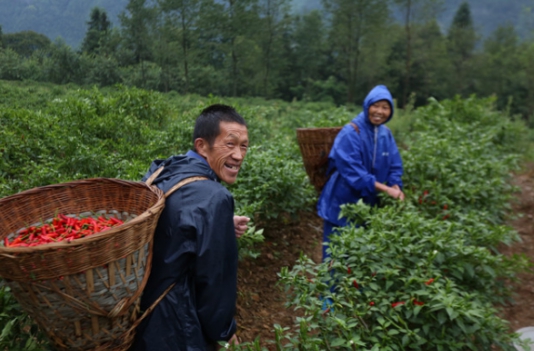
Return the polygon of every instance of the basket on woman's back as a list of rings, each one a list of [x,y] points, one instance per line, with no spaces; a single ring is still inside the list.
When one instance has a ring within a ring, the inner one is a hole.
[[[59,213],[75,217],[98,216],[114,217],[123,220],[124,224],[93,235],[68,242],[64,241],[31,247],[0,247],[0,273],[22,307],[48,336],[53,346],[59,350],[127,350],[134,338],[134,323],[138,320],[140,296],[148,278],[151,266],[153,234],[165,202],[164,194],[158,189],[139,182],[132,182],[115,179],[96,178],[40,187],[0,199],[0,239],[13,238],[20,229],[36,224],[41,224],[53,218]]]
[[[342,128],[343,127],[332,127],[328,128],[297,128],[297,139],[303,159],[306,172],[312,184],[319,193],[324,186],[328,178],[326,172],[327,170],[328,156],[337,135]]]

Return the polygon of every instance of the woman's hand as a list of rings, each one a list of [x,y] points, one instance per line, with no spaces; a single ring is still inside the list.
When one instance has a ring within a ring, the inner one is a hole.
[[[379,191],[385,192],[387,195],[393,197],[394,199],[398,199],[402,201],[404,200],[405,196],[398,185],[394,185],[390,187],[384,184],[377,182],[375,182],[375,188]]]
[[[396,183],[395,185],[394,185],[388,189],[387,194],[393,198],[396,199],[400,199],[398,200],[404,201],[404,194],[400,188]]]

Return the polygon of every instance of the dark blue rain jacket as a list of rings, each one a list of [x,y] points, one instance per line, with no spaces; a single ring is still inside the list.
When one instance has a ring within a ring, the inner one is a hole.
[[[385,125],[375,126],[369,121],[368,114],[369,107],[376,102],[386,99],[391,105],[391,114],[386,123],[390,121],[393,116],[394,108],[392,96],[385,86],[379,85],[372,89],[365,99],[362,112],[351,121],[358,126],[359,132],[350,124],[345,125],[337,136],[329,155],[327,173],[330,177],[322,190],[317,207],[319,216],[336,226],[346,226],[346,218],[339,218],[340,206],[349,203],[355,203],[361,199],[369,205],[376,205],[378,200],[375,182],[385,183],[389,186],[398,185],[402,187],[401,177],[403,173],[402,161],[391,131]]]
[[[164,171],[152,183],[165,192],[182,179],[193,176],[204,176],[210,179],[189,183],[176,191],[166,199],[166,205],[159,219],[154,240],[152,269],[141,302],[141,308],[145,310],[173,283],[177,283],[166,296],[138,327],[134,344],[130,350],[139,351],[194,351],[215,350],[218,341],[227,341],[236,332],[236,323],[234,319],[237,293],[237,262],[238,258],[237,245],[233,220],[234,202],[230,193],[219,181],[215,173],[199,155],[190,151],[188,155],[171,157],[166,160],[155,160],[143,180],[147,179],[155,170],[164,165]]]

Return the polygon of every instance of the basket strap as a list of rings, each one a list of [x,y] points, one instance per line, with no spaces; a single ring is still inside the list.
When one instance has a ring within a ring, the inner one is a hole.
[[[146,309],[143,313],[124,334],[125,335],[126,335],[133,331],[140,324],[142,320],[152,312],[158,304],[167,294],[171,289],[175,286],[176,282],[170,285],[152,304],[149,308]]]
[[[148,186],[151,186],[153,182],[158,175],[163,171],[164,167],[165,166],[162,166],[156,170],[145,182]]]
[[[127,330],[119,337],[102,345],[99,346],[92,351],[104,351],[115,350],[125,341],[123,340],[131,339],[131,333],[135,331],[135,330],[144,318],[150,314],[157,305],[167,294],[175,285],[177,283],[172,283],[152,304],[147,310],[145,310],[141,316],[135,320],[131,327]],[[121,347],[120,350],[124,350]]]
[[[350,122],[351,125],[355,130],[359,135],[360,133],[359,127],[353,122]]]
[[[192,177],[191,177],[184,179],[175,185],[165,193],[165,197],[167,198],[169,196],[175,191],[182,187],[183,186],[192,182],[198,181],[201,180],[208,180],[208,178],[203,176],[194,176]]]
[[[166,198],[172,194],[172,193],[180,188],[185,185],[195,181],[204,180],[210,180],[206,177],[204,176],[191,176],[193,177],[186,178],[176,184],[164,194]],[[151,186],[153,182],[157,177],[163,170],[165,166],[162,166],[156,170],[145,182],[148,186]]]

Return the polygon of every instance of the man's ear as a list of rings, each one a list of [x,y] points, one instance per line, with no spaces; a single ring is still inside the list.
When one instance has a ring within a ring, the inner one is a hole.
[[[209,146],[208,142],[205,139],[201,138],[196,138],[194,142],[195,149],[198,154],[205,158],[207,158]]]

